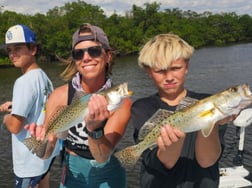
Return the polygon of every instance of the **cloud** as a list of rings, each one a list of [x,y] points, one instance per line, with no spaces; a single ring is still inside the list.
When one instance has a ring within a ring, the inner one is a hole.
[[[183,0],[148,0],[144,1],[140,0],[129,1],[121,0],[85,0],[85,2],[94,5],[98,6],[103,9],[106,14],[110,15],[115,12],[119,14],[124,15],[126,11],[132,10],[132,5],[134,4],[138,6],[143,6],[143,4],[147,2],[150,3],[154,2],[161,3],[161,10],[177,8],[183,10],[189,10],[194,11],[198,13],[203,13],[201,12],[209,11],[213,13],[230,12],[235,12],[239,15],[240,14],[252,14],[252,1],[244,0]],[[73,2],[77,0],[15,0],[3,0],[0,2],[0,6],[3,6],[3,10],[7,10],[14,11],[25,14],[46,13],[50,9],[54,8],[56,6],[60,7],[61,6],[68,2]]]

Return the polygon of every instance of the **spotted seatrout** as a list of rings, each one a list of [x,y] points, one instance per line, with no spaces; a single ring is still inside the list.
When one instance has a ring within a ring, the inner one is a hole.
[[[235,86],[201,100],[197,101],[190,100],[186,99],[187,103],[192,103],[188,106],[180,109],[173,113],[169,111],[160,109],[143,125],[139,132],[139,138],[140,142],[135,145],[127,147],[115,153],[115,155],[119,160],[123,166],[129,168],[133,167],[138,160],[144,150],[156,146],[157,139],[160,134],[160,128],[165,125],[169,124],[185,132],[191,132],[201,130],[203,135],[206,137],[210,134],[216,122],[225,118],[231,115],[238,114],[242,109],[246,107],[252,103],[252,95],[249,87],[246,83],[241,85]]]
[[[77,97],[71,104],[67,106],[59,107],[50,119],[47,125],[48,129],[46,130],[45,137],[44,141],[39,141],[34,137],[27,138],[23,142],[28,148],[30,150],[34,153],[41,158],[46,158],[50,157],[44,153],[47,151],[48,135],[53,134],[57,135],[57,137],[61,137],[69,128],[83,121],[88,112],[88,108],[87,107],[91,94],[88,94],[81,97]],[[117,108],[125,97],[129,97],[132,93],[131,91],[128,91],[128,87],[127,83],[123,83],[113,87],[105,91],[97,93],[105,96],[108,102],[108,110],[113,110]]]

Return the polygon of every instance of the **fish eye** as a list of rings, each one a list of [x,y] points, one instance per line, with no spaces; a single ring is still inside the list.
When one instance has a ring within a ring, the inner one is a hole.
[[[238,90],[238,88],[237,87],[234,87],[230,88],[230,91],[233,92],[237,92]]]

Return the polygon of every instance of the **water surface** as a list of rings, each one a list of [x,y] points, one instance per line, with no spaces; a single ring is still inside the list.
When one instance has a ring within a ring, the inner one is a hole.
[[[196,51],[190,62],[189,72],[187,78],[186,87],[194,91],[210,93],[214,93],[236,84],[247,83],[252,86],[251,62],[252,56],[252,43],[250,44],[242,44],[233,46],[216,48],[204,48]],[[155,90],[151,81],[142,69],[137,67],[137,59],[136,55],[131,57],[123,57],[117,58],[113,70],[113,74],[112,76],[115,83],[128,82],[129,84],[129,88],[135,92],[132,98],[134,100],[140,97],[151,95]],[[0,129],[0,187],[5,188],[14,187],[14,179],[12,170],[11,149],[11,144],[10,133],[6,130]],[[2,68],[0,71],[0,102],[1,104],[7,100],[11,100],[12,87],[16,78],[21,74],[18,68]],[[63,83],[59,77],[60,72],[63,70],[64,66],[57,64],[42,64],[43,69],[46,71],[56,87]],[[59,158],[57,158],[51,170],[51,188],[55,188],[58,187],[61,170]],[[135,188],[139,187],[138,181],[139,179],[139,164],[134,169],[128,170],[128,188]],[[125,135],[118,147],[120,149],[133,144],[132,135],[133,131],[131,127],[128,127]],[[3,114],[0,114],[0,121],[2,122]]]

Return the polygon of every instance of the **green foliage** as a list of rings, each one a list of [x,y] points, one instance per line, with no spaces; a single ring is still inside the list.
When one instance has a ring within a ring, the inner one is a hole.
[[[0,18],[1,22],[0,29],[0,44],[4,43],[5,35],[6,30],[11,26],[20,23],[28,25],[36,32],[38,40],[41,45],[41,59],[45,59],[49,61],[55,60],[55,55],[66,58],[70,55],[72,35],[80,24],[87,22],[101,27],[107,33],[111,46],[118,54],[123,55],[133,54],[137,53],[144,43],[150,38],[158,34],[171,32],[179,35],[196,48],[214,45],[220,46],[232,43],[245,42],[250,42],[252,38],[252,18],[248,15],[237,15],[233,12],[229,13],[213,14],[210,12],[206,12],[199,14],[190,10],[184,11],[177,8],[167,9],[160,11],[161,4],[156,2],[150,3],[145,3],[143,7],[139,7],[133,4],[132,9],[123,16],[115,13],[108,18],[100,7],[89,4],[84,1],[79,0],[71,3],[67,3],[61,7],[55,7],[51,9],[45,14],[25,15],[10,11],[5,11],[3,6],[0,10]],[[0,63],[6,62],[6,55],[0,52],[2,59]]]
[[[4,65],[11,64],[11,63],[9,59],[10,58],[4,57],[6,58],[1,58],[0,61],[0,65]]]

